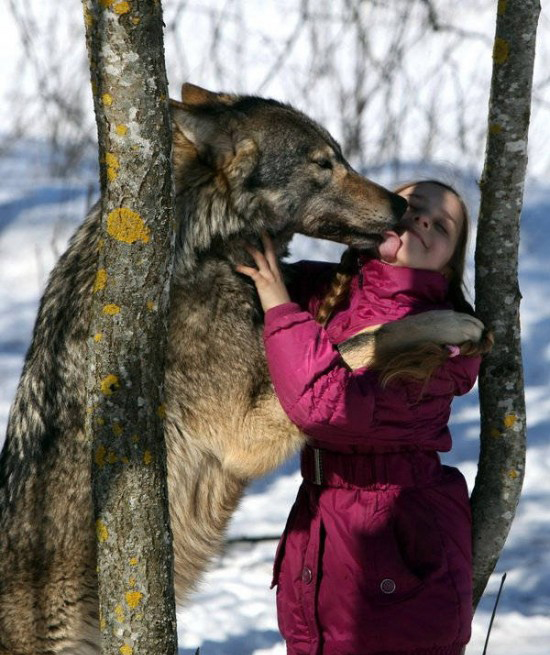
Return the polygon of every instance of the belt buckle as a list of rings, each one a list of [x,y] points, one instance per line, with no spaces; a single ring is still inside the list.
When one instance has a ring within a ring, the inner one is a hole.
[[[314,476],[313,483],[316,485],[322,485],[323,478],[322,461],[322,450],[317,448],[313,448],[314,462]]]

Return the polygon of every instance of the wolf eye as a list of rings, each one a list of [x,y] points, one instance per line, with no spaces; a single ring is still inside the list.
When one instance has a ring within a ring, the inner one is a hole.
[[[321,158],[314,161],[314,163],[322,169],[327,170],[331,170],[333,169],[333,165],[332,161],[328,158]]]

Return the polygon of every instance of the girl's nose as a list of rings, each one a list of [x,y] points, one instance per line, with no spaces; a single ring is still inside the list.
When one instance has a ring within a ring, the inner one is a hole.
[[[424,215],[416,215],[414,218],[414,222],[418,225],[424,229],[429,229],[431,225],[431,223],[429,217]]]

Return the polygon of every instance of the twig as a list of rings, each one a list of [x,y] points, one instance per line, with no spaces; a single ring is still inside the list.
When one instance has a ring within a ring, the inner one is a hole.
[[[489,625],[486,639],[482,655],[486,655],[487,651],[487,648],[492,627],[500,597],[506,577],[507,573],[505,572],[502,577],[500,585],[495,602]]]

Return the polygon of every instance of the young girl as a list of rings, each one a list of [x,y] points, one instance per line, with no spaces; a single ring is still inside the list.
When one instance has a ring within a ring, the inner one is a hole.
[[[367,328],[423,311],[447,308],[471,311],[461,291],[468,228],[466,206],[452,188],[436,181],[416,182],[397,191],[409,201],[401,234],[388,233],[380,249],[381,261],[347,251],[328,291],[323,280],[326,267],[311,263],[302,267],[302,287],[313,278],[321,282],[321,295],[308,293],[305,308],[289,300],[269,239],[264,239],[265,255],[249,247],[258,268],[241,266],[236,269],[254,279],[265,313],[264,344],[274,388],[287,415],[309,438],[300,460],[303,480],[278,549],[274,568],[279,626],[291,655],[459,655],[469,639],[472,615],[471,524],[467,484],[457,469],[441,465],[437,451],[449,451],[452,442],[447,425],[452,398],[470,391],[478,372],[480,357],[462,355],[457,347],[435,347],[421,355],[409,353],[381,365],[350,371],[334,345]]]

